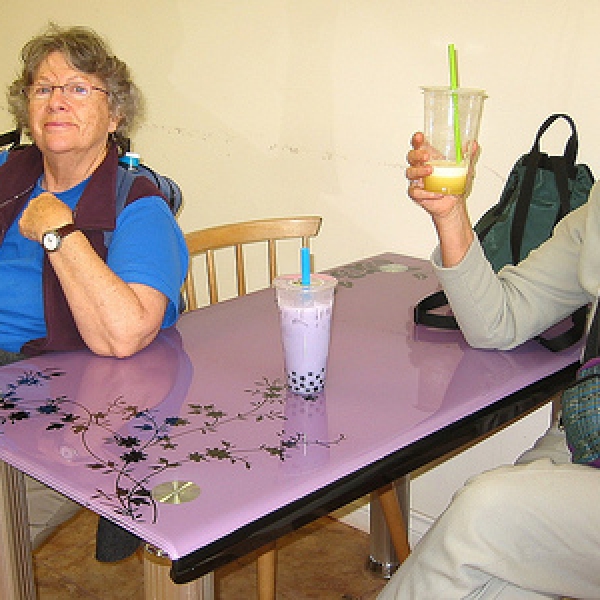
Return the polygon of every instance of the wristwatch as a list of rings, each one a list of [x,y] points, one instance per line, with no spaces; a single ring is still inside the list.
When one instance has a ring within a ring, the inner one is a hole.
[[[47,252],[53,252],[59,249],[63,239],[68,235],[77,229],[74,223],[70,223],[53,230],[46,231],[42,237],[42,245]]]

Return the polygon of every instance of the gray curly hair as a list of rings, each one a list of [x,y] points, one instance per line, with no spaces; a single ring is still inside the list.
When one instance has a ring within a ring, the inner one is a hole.
[[[132,80],[127,65],[122,61],[113,55],[107,43],[91,29],[79,26],[64,28],[51,23],[45,32],[31,39],[23,48],[21,52],[22,70],[20,75],[10,86],[8,92],[8,105],[17,125],[25,134],[30,136],[28,101],[26,90],[33,82],[40,64],[52,53],[57,51],[61,53],[72,67],[84,73],[96,76],[102,81],[108,95],[111,114],[120,118],[114,138],[123,152],[127,145],[126,141],[136,121],[142,111],[142,98],[139,90]]]

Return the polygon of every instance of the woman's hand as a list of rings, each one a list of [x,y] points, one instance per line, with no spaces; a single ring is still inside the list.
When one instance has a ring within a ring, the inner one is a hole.
[[[21,234],[28,239],[41,243],[43,235],[46,231],[56,229],[62,226],[73,222],[73,217],[71,209],[65,203],[49,192],[45,192],[31,200],[25,209],[19,221],[19,229]]]
[[[447,217],[460,205],[464,205],[464,196],[445,195],[437,192],[432,192],[424,190],[424,178],[431,174],[433,169],[428,162],[434,158],[432,149],[426,142],[422,133],[418,132],[414,134],[411,141],[412,147],[407,156],[409,166],[406,170],[406,176],[409,182],[408,194],[414,201],[430,214],[434,221]]]
[[[432,173],[432,167],[427,162],[433,158],[432,153],[433,149],[427,144],[422,133],[418,132],[414,134],[411,141],[412,147],[407,156],[409,166],[406,170],[406,176],[409,181],[408,195],[431,216],[439,239],[442,258],[442,264],[446,267],[454,266],[462,260],[474,238],[472,227],[466,208],[466,194],[461,196],[447,195],[426,191],[424,187],[424,178]],[[471,167],[467,179],[467,190],[471,189],[470,184],[473,176]]]

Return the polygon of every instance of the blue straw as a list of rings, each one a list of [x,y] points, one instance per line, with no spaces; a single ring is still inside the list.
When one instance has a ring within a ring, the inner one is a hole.
[[[308,247],[301,247],[301,281],[302,285],[310,285],[310,252]]]

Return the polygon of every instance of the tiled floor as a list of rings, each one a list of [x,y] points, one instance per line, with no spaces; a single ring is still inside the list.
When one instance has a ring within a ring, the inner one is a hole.
[[[279,546],[277,600],[374,600],[385,582],[365,568],[369,547],[368,535],[331,518],[324,518],[287,537]],[[94,558],[95,515],[88,511],[83,511],[53,536],[34,556],[39,600],[143,600],[142,564],[138,556],[110,565],[98,563]],[[216,571],[217,600],[253,600],[256,596],[256,564],[251,556]]]

